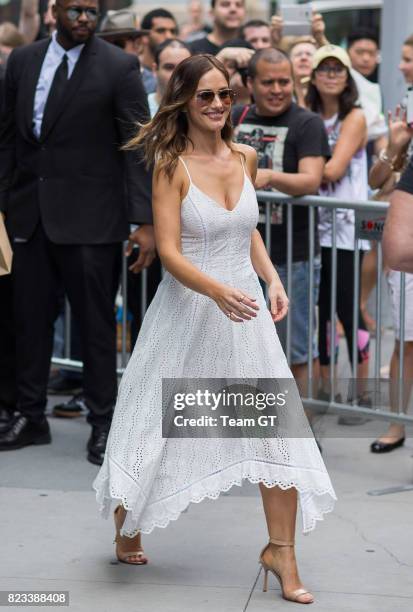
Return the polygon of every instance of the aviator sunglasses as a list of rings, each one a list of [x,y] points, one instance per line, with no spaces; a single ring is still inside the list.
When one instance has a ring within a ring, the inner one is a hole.
[[[63,9],[65,12],[69,20],[74,22],[79,19],[84,12],[89,21],[97,21],[99,14],[98,9],[94,8],[89,8],[78,6],[74,6]],[[62,7],[61,5],[58,5]]]
[[[231,105],[235,98],[235,93],[231,88],[226,88],[220,90],[216,92],[212,90],[203,90],[196,93],[196,99],[201,105],[210,105],[214,100],[216,95],[218,95],[220,101],[225,105]]]

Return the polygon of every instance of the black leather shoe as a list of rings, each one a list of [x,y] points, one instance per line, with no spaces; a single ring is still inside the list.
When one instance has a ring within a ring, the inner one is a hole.
[[[74,379],[66,376],[59,371],[58,371],[51,374],[49,378],[48,387],[48,393],[52,395],[69,395],[79,393],[82,391],[82,380]]]
[[[109,433],[109,430],[105,428],[92,427],[92,432],[87,445],[88,454],[87,458],[90,463],[97,465],[102,465],[103,461],[108,437]]]
[[[0,434],[1,434],[9,430],[13,422],[14,412],[13,410],[9,410],[5,408],[1,408],[0,411]]]
[[[31,421],[25,416],[20,413],[15,413],[12,420],[12,423],[8,430],[0,435],[0,451],[19,449],[31,445],[41,445],[51,443],[50,429],[46,418],[40,423]]]
[[[377,440],[371,444],[370,448],[371,452],[377,454],[390,452],[395,449],[404,445],[405,440],[404,437],[393,443],[385,443]]]
[[[86,407],[83,394],[79,392],[79,394],[73,396],[69,401],[56,404],[53,408],[52,412],[53,416],[60,418],[74,418],[79,417],[87,413]]]

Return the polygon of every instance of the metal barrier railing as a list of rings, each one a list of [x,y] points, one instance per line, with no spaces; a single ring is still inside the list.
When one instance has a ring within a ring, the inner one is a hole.
[[[335,339],[337,268],[337,209],[350,209],[362,214],[376,218],[381,215],[378,226],[383,225],[385,216],[389,206],[388,202],[368,201],[346,201],[317,196],[291,197],[280,193],[257,191],[257,198],[266,210],[259,216],[264,225],[264,240],[268,251],[271,256],[271,213],[273,204],[285,204],[287,212],[287,283],[286,290],[291,303],[294,299],[294,288],[292,284],[293,244],[293,206],[304,206],[308,209],[309,221],[309,232],[308,257],[310,274],[308,299],[309,307],[308,363],[307,376],[307,393],[303,398],[304,405],[311,409],[343,413],[350,413],[371,416],[373,411],[375,419],[397,422],[401,424],[413,424],[413,416],[406,415],[403,406],[405,315],[405,274],[401,273],[400,302],[400,353],[398,379],[398,412],[374,405],[373,409],[356,404],[356,391],[351,401],[337,403],[335,392],[337,382],[334,371]],[[330,317],[330,347],[329,400],[325,401],[313,397],[313,346],[314,326],[313,321],[314,299],[314,275],[316,208],[321,206],[332,210],[331,286]],[[382,335],[381,328],[382,308],[382,247],[378,239],[377,248],[376,321],[376,335],[374,357],[374,384],[380,386],[381,351]],[[359,270],[360,257],[359,244],[360,237],[356,228],[354,246],[354,285],[352,347],[353,376],[354,382],[358,359],[357,329],[358,325],[360,277]],[[127,261],[124,257],[122,269],[121,292],[123,306],[122,317],[122,346],[118,375],[122,374],[128,360],[127,343],[127,288],[128,278]],[[82,362],[70,360],[70,310],[67,304],[65,314],[65,358],[53,358],[53,364],[67,369],[78,370],[82,368]],[[140,314],[142,320],[147,308],[147,270],[141,273],[141,295]],[[291,360],[291,342],[292,338],[291,317],[289,313],[286,324],[286,356],[289,363]]]

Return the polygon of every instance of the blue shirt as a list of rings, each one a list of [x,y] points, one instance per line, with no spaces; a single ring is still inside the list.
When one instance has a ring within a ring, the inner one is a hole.
[[[33,116],[33,131],[38,139],[41,133],[41,129],[44,111],[55,73],[63,58],[65,53],[68,58],[68,78],[70,78],[85,44],[78,45],[67,51],[56,41],[56,32],[54,32],[44,60],[42,66],[35,92]]]
[[[147,94],[154,93],[156,90],[157,85],[157,81],[155,76],[151,70],[144,66],[141,71],[141,74],[144,87]]]

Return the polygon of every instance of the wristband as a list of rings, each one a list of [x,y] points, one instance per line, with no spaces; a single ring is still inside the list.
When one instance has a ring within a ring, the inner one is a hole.
[[[393,158],[391,159],[388,155],[385,149],[382,149],[380,152],[379,156],[379,160],[384,163],[385,163],[390,167],[393,172],[394,169],[394,164],[395,158]]]

